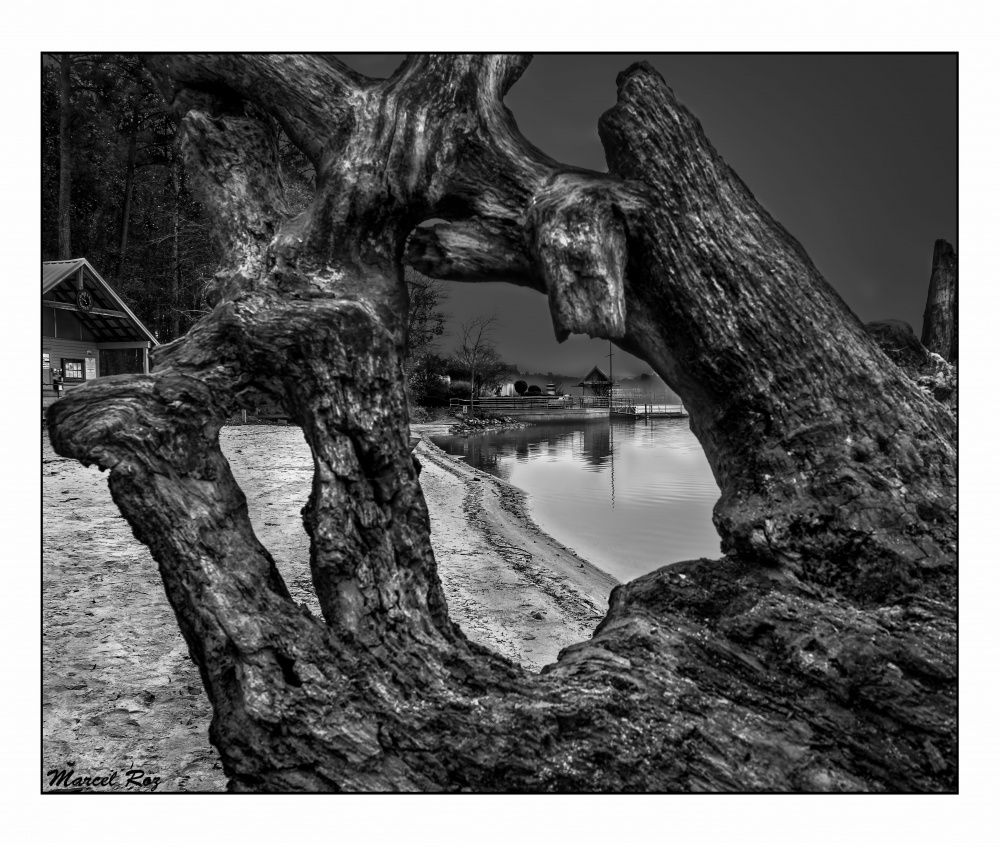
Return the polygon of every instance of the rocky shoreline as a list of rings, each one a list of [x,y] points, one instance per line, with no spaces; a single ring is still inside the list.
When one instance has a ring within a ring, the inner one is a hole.
[[[519,429],[533,426],[533,423],[517,420],[508,416],[494,417],[479,417],[469,416],[465,417],[459,416],[458,421],[449,428],[449,433],[462,435],[507,429]]]

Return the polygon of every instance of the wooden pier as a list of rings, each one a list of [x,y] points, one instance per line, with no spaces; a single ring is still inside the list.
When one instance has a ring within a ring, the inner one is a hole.
[[[571,396],[544,395],[517,397],[482,397],[474,399],[474,410],[498,417],[507,416],[520,420],[544,422],[587,420],[604,417],[634,419],[687,418],[689,413],[681,403],[661,402],[669,398],[641,395],[637,399],[626,392],[615,392],[613,397]],[[462,399],[450,400],[451,411],[470,412],[469,401]]]
[[[609,412],[610,417],[620,419],[648,419],[671,418],[684,418],[689,416],[683,405],[645,404],[613,406]]]
[[[659,395],[643,390],[613,389],[611,399],[609,414],[612,418],[645,419],[674,418],[685,418],[689,416],[687,411],[677,395],[671,392]]]

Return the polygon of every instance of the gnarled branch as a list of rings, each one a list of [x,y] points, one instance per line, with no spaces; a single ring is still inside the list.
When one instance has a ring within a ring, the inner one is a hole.
[[[167,592],[216,710],[211,733],[234,789],[725,790],[947,790],[955,784],[954,420],[888,361],[787,232],[759,206],[652,67],[637,64],[619,76],[618,103],[599,124],[612,173],[596,174],[558,164],[523,140],[501,99],[527,62],[508,56],[413,57],[386,81],[368,80],[334,63],[308,57],[198,56],[150,60],[183,117],[185,146],[227,256],[214,311],[183,338],[160,351],[153,375],[89,382],[49,408],[49,423],[58,452],[111,467],[111,494],[160,564]],[[591,331],[646,359],[683,397],[723,493],[714,515],[727,557],[669,565],[613,592],[610,611],[591,641],[568,649],[537,678],[469,642],[449,620],[430,544],[427,512],[408,450],[401,362],[405,315],[405,260],[434,277],[513,280],[548,292],[557,334]],[[323,623],[294,606],[246,519],[246,506],[218,449],[217,430],[240,396],[258,391],[276,399],[303,429],[317,467],[304,515]],[[288,220],[268,127],[273,118],[318,166],[316,197],[303,215]],[[449,223],[412,230],[431,216]]]

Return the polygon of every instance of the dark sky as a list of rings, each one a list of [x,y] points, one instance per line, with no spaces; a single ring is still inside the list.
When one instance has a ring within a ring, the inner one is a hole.
[[[505,98],[524,136],[557,160],[603,172],[608,170],[597,132],[598,117],[616,102],[615,74],[642,58],[657,68],[682,102],[700,120],[709,139],[767,209],[802,243],[818,268],[863,321],[897,317],[910,323],[919,337],[935,238],[957,244],[957,59],[952,55],[839,55],[539,54]],[[454,344],[453,328],[471,316],[496,310],[502,326],[494,333],[501,355],[519,368],[581,375],[594,364],[607,364],[608,342],[575,335],[561,345],[555,341],[545,297],[514,285],[448,283],[450,321],[440,350],[447,353]],[[402,56],[340,56],[359,72],[387,77]],[[649,367],[625,353],[615,356],[615,374],[636,374]]]

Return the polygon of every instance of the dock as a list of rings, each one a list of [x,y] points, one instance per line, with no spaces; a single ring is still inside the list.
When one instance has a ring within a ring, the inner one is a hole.
[[[655,404],[637,404],[633,405],[614,406],[609,411],[610,417],[618,419],[642,419],[685,418],[689,416],[687,411],[682,404],[673,405]]]
[[[616,393],[614,397],[581,397],[541,395],[542,396],[475,398],[473,410],[497,417],[504,416],[535,423],[586,421],[604,418],[641,420],[675,418],[688,418],[688,413],[683,404],[655,402],[655,397],[646,402]],[[450,404],[451,411],[468,413],[470,409],[469,401],[453,399]]]
[[[533,423],[574,422],[607,419],[609,410],[608,398],[579,397],[544,395],[530,396],[475,398],[474,411],[497,417],[502,416]],[[467,413],[470,409],[469,401],[461,400],[451,400],[450,407],[453,412],[460,410]]]

